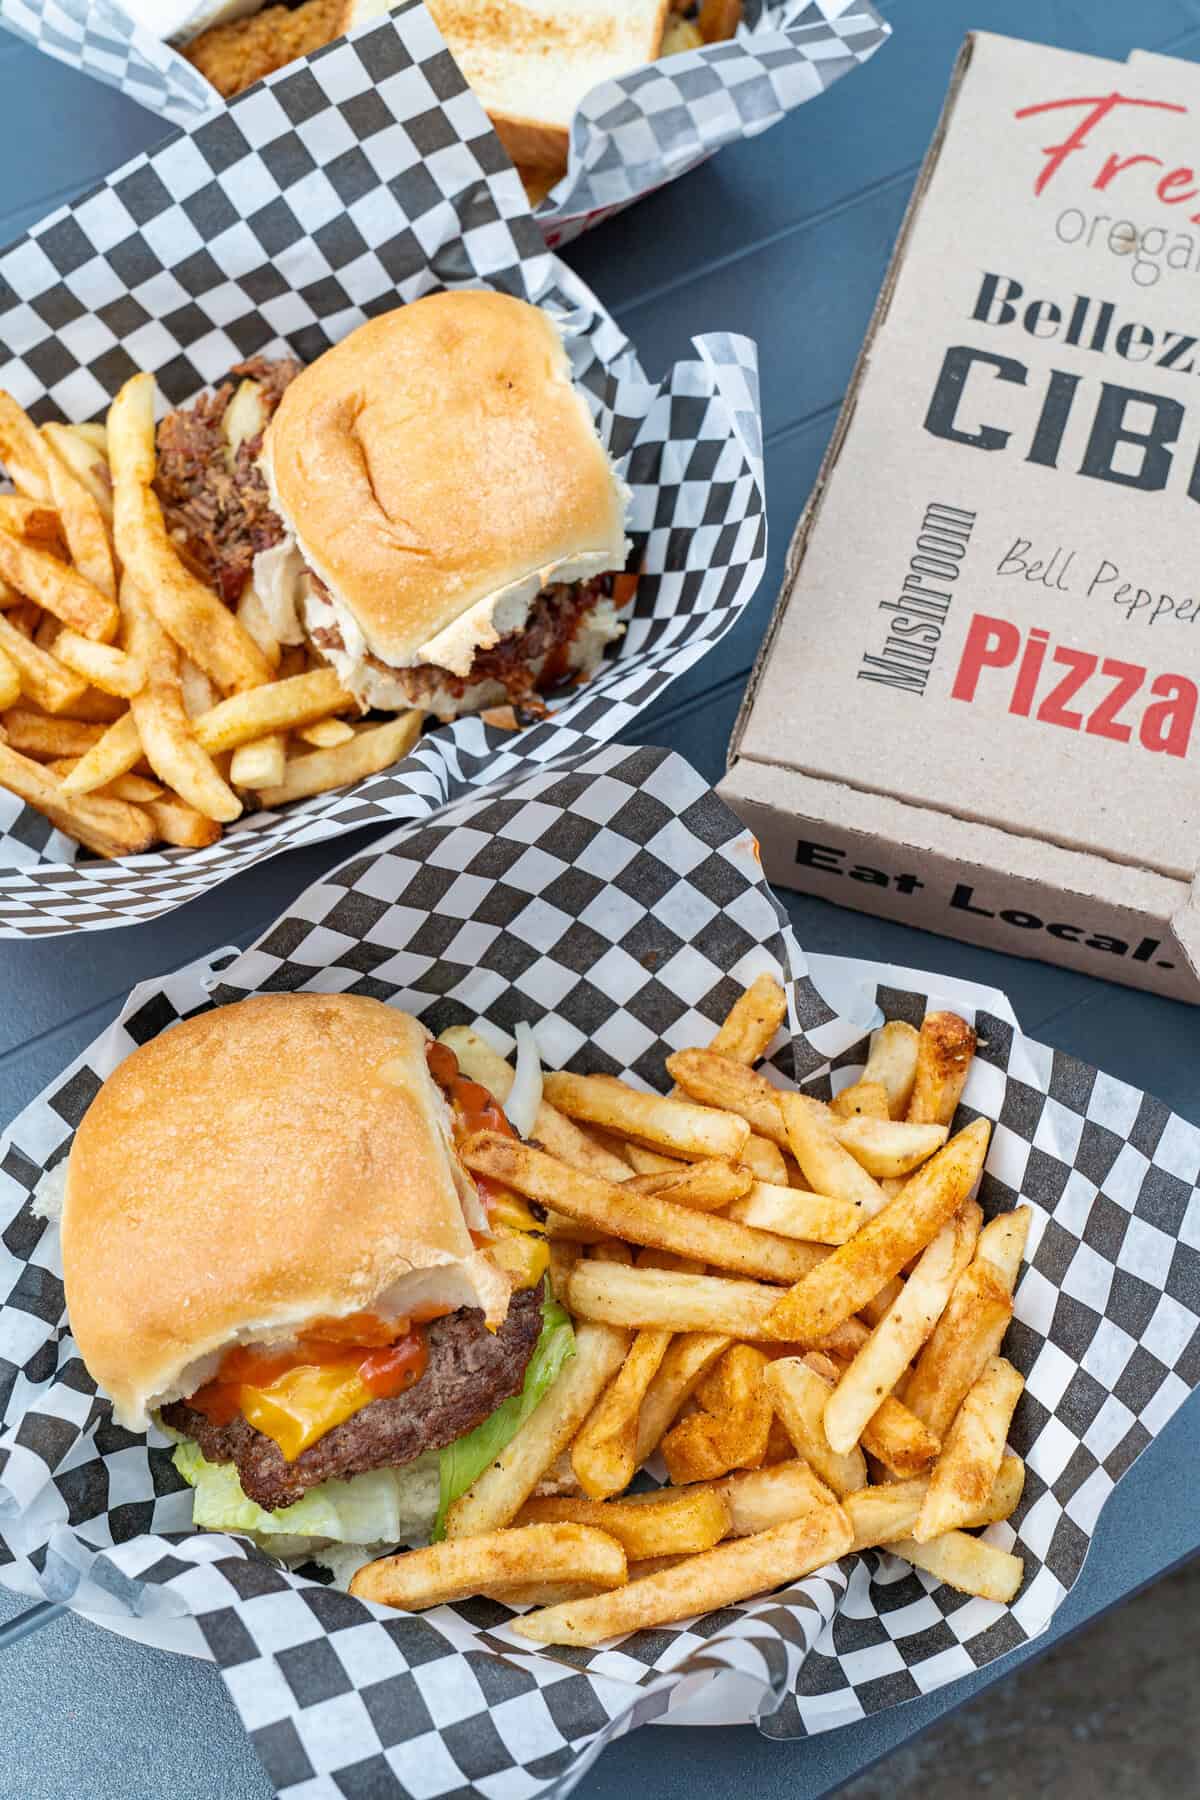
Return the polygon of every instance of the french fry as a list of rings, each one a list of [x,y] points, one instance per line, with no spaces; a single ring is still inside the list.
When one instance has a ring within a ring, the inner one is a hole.
[[[892,1544],[898,1539],[909,1536],[928,1491],[929,1481],[927,1476],[868,1487],[846,1497],[843,1502],[855,1531],[854,1551]],[[1024,1483],[1024,1465],[1019,1457],[1007,1453],[985,1503],[964,1522],[964,1528],[972,1529],[1008,1519],[1020,1501]]]
[[[111,529],[113,517],[112,486],[106,451],[79,434],[88,428],[64,426],[58,423],[49,423],[41,427],[41,436],[85,488],[95,502],[107,528]]]
[[[42,439],[43,465],[53,503],[61,521],[62,534],[78,571],[100,593],[115,604],[117,587],[107,521],[96,500],[71,467],[59,457],[50,441]]]
[[[147,808],[163,842],[174,846],[194,849],[207,847],[219,840],[222,834],[220,825],[176,795],[164,795],[147,803]]]
[[[962,1525],[985,1502],[1001,1465],[1009,1423],[1024,1387],[1024,1378],[1005,1358],[994,1355],[964,1399],[951,1426],[930,1477],[929,1490],[911,1535],[922,1544]]]
[[[24,542],[5,530],[0,530],[0,576],[85,638],[103,643],[115,635],[119,616],[114,602],[77,571],[68,567],[49,552]]]
[[[42,503],[51,503],[51,495],[44,467],[44,452],[35,427],[22,408],[9,393],[0,390],[0,460],[19,493]]]
[[[182,655],[179,660],[180,689],[185,712],[190,721],[212,710],[217,701],[217,695],[209,676],[186,655]]]
[[[687,1165],[678,1158],[665,1156],[635,1143],[627,1142],[621,1146],[629,1169],[641,1174],[667,1173],[685,1168]],[[625,1177],[613,1177],[618,1180]]]
[[[104,692],[117,697],[132,698],[144,684],[145,674],[139,663],[126,652],[114,646],[95,642],[82,636],[67,626],[59,631],[54,644],[54,654],[58,661]]]
[[[751,1067],[762,1058],[786,1018],[787,1002],[784,989],[774,976],[763,972],[737,998],[709,1045],[709,1050]]]
[[[316,748],[331,748],[348,741],[355,736],[353,727],[344,720],[333,718],[325,718],[311,725],[303,726],[296,731],[296,736],[305,743]]]
[[[749,1170],[731,1167],[727,1162],[711,1161],[681,1165],[677,1170],[662,1174],[630,1175],[621,1185],[629,1192],[651,1195],[705,1212],[722,1210],[749,1193],[753,1185],[753,1178]]]
[[[167,533],[160,506],[151,489],[156,466],[153,413],[154,381],[150,374],[138,374],[126,382],[110,407],[107,424],[109,453],[114,485],[114,535],[117,552],[127,574],[160,626],[184,652],[224,690],[240,691],[268,681],[273,673],[270,663],[219,598],[184,567]]]
[[[104,735],[103,727],[48,715],[20,707],[13,707],[3,715],[8,744],[27,755],[48,760],[66,757],[81,757]]]
[[[894,1476],[901,1479],[911,1478],[928,1470],[941,1448],[941,1440],[893,1394],[885,1397],[864,1428],[861,1439],[861,1447]]]
[[[273,670],[279,671],[282,655],[282,646],[274,631],[264,602],[251,583],[247,583],[236,608],[236,615],[240,624],[262,653]]]
[[[846,1119],[834,1118],[833,1129],[838,1141],[871,1176],[885,1178],[897,1178],[910,1173],[946,1142],[948,1131],[945,1125],[917,1124],[874,1117],[859,1116]]]
[[[359,1569],[351,1579],[350,1592],[357,1598],[407,1611],[417,1611],[477,1595],[484,1587],[499,1588],[513,1583],[563,1578],[614,1587],[626,1581],[626,1555],[616,1540],[590,1527],[559,1522],[494,1531],[380,1559]]]
[[[778,1301],[778,1290],[765,1284],[706,1276],[683,1275],[661,1270],[606,1267],[590,1260],[579,1263],[569,1282],[569,1310],[578,1316],[639,1329],[659,1327],[685,1333],[718,1333],[733,1338],[767,1341],[776,1335],[765,1326]]]
[[[819,1477],[840,1497],[867,1485],[866,1463],[862,1451],[854,1447],[849,1453],[836,1453],[828,1442],[823,1420],[824,1412],[832,1391],[830,1384],[800,1357],[782,1357],[770,1363],[764,1374],[765,1387],[772,1406],[782,1421],[799,1455],[807,1461]]]
[[[800,1271],[810,1269],[818,1250],[650,1195],[630,1193],[626,1186],[599,1181],[517,1141],[496,1133],[480,1132],[461,1144],[459,1154],[466,1167],[588,1226],[613,1232],[631,1243],[650,1246],[769,1281],[800,1280]],[[551,1102],[562,1090],[554,1088]]]
[[[740,1166],[750,1171],[754,1179],[785,1186],[788,1181],[788,1167],[782,1152],[772,1140],[751,1132],[740,1155]]]
[[[228,823],[242,814],[242,803],[224,781],[209,756],[193,738],[181,697],[178,669],[178,650],[153,614],[141,604],[140,596],[129,612],[129,651],[146,671],[146,685],[129,703],[146,758],[157,775],[186,802],[217,823]]]
[[[65,548],[59,514],[54,506],[16,495],[4,494],[0,496],[0,527],[30,542]]]
[[[624,1363],[580,1429],[572,1447],[572,1467],[585,1494],[595,1501],[625,1490],[637,1470],[636,1449],[639,1414],[643,1396],[660,1365],[671,1338],[671,1332],[659,1329],[639,1331],[635,1336]]]
[[[838,1120],[822,1103],[807,1095],[788,1093],[779,1095],[779,1108],[792,1152],[805,1178],[813,1190],[852,1202],[869,1219],[880,1212],[886,1204],[886,1197],[878,1185],[839,1141],[839,1129],[850,1130],[856,1124],[870,1124],[876,1122]]]
[[[955,1136],[910,1179],[902,1190],[845,1245],[837,1247],[781,1300],[770,1322],[780,1337],[817,1345],[853,1314],[931,1240],[969,1194],[982,1169],[990,1136],[990,1125],[980,1118]]]
[[[739,1537],[770,1529],[837,1501],[837,1497],[805,1460],[793,1457],[759,1469],[732,1473],[712,1483],[712,1488],[725,1502],[730,1516],[728,1536]]]
[[[252,790],[278,785],[283,778],[286,761],[286,736],[282,733],[276,733],[242,745],[233,753],[230,768],[230,780],[233,787]],[[251,692],[265,692],[261,689]]]
[[[601,1323],[577,1324],[574,1355],[518,1433],[449,1510],[446,1525],[447,1537],[468,1537],[509,1524],[530,1497],[539,1480],[568,1445],[626,1356],[629,1334]],[[631,1274],[619,1264],[580,1263],[578,1273],[585,1269]]]
[[[981,1231],[976,1251],[977,1259],[988,1264],[1010,1294],[1015,1290],[1032,1218],[1032,1209],[1027,1205],[1022,1205],[991,1220]]]
[[[956,1530],[921,1544],[910,1537],[886,1545],[891,1553],[932,1574],[940,1581],[962,1592],[1001,1604],[1008,1604],[1015,1598],[1024,1576],[1024,1560],[965,1532]]]
[[[961,1404],[991,1358],[997,1355],[1013,1311],[1011,1293],[1002,1275],[983,1250],[991,1225],[981,1232],[974,1262],[960,1275],[947,1305],[905,1385],[904,1403],[940,1437],[944,1439]],[[994,1238],[988,1241],[988,1249],[998,1241]]]
[[[363,729],[351,741],[327,750],[315,751],[289,760],[282,784],[261,791],[259,796],[262,806],[273,809],[297,799],[308,797],[350,784],[383,770],[406,757],[420,736],[424,714],[411,710],[385,723]]]
[[[898,1297],[843,1374],[827,1405],[824,1420],[828,1440],[833,1449],[844,1452],[856,1445],[884,1397],[896,1386],[944,1309],[960,1269],[969,1260],[970,1249],[965,1247],[967,1227],[961,1212],[950,1218],[923,1252],[914,1271]]]
[[[724,1353],[697,1389],[698,1409],[676,1423],[663,1439],[660,1447],[674,1485],[717,1478],[736,1468],[759,1468],[765,1456],[773,1410],[762,1378],[768,1361],[761,1351],[747,1344],[736,1344]]]
[[[71,773],[64,778],[64,787],[69,793],[83,794],[107,787],[115,780],[131,771],[142,759],[144,754],[136,721],[132,712],[127,712],[106,730],[104,734],[87,753],[82,756]]]
[[[564,1072],[548,1074],[543,1085],[546,1098],[570,1117],[604,1128],[687,1160],[720,1159],[737,1162],[750,1134],[745,1122],[736,1116],[634,1089],[610,1076],[576,1076]]]
[[[107,726],[115,722],[124,715],[127,709],[127,704],[115,696],[109,694],[94,686],[88,686],[78,698],[71,701],[61,715],[88,723],[99,723]]]
[[[529,1614],[513,1621],[512,1631],[534,1642],[590,1646],[623,1633],[669,1623],[736,1602],[799,1579],[844,1554],[852,1538],[852,1528],[841,1506],[827,1506],[765,1532],[729,1540],[712,1550],[603,1595]]]
[[[0,712],[5,711],[16,703],[21,693],[20,673],[15,663],[4,649],[0,649]]]
[[[43,812],[53,824],[102,857],[111,858],[133,855],[149,848],[155,842],[155,827],[146,812],[125,802],[100,796],[72,794],[39,764],[0,743],[0,785]]]
[[[890,1115],[898,1120],[905,1117],[915,1081],[919,1046],[919,1035],[915,1027],[898,1020],[885,1023],[873,1036],[867,1062],[860,1080],[867,1083],[878,1083],[884,1087],[888,1097]]]
[[[666,1489],[621,1500],[550,1498],[529,1500],[514,1522],[517,1527],[537,1523],[569,1522],[602,1530],[621,1544],[630,1562],[663,1556],[695,1553],[709,1549],[729,1533],[732,1525],[730,1507],[719,1488],[700,1487],[682,1490]]]
[[[906,1112],[908,1121],[950,1125],[964,1088],[976,1046],[976,1035],[972,1027],[955,1013],[935,1012],[926,1015],[920,1030],[914,1087]]]
[[[761,1074],[713,1050],[686,1049],[674,1053],[666,1059],[667,1071],[682,1090],[704,1106],[717,1108],[746,1120],[756,1136],[767,1139],[784,1150],[790,1147],[778,1105],[780,1092]]]
[[[101,790],[106,796],[128,801],[139,806],[163,798],[165,791],[161,784],[134,774],[127,774],[117,777]],[[52,772],[63,779],[73,771],[80,759],[76,757],[64,757],[47,765]]]
[[[660,1364],[643,1397],[639,1415],[634,1462],[639,1468],[650,1458],[682,1409],[692,1397],[710,1369],[730,1345],[730,1337],[710,1332],[684,1332],[673,1336]]]
[[[744,1198],[734,1200],[725,1208],[725,1216],[756,1228],[812,1242],[833,1245],[847,1241],[865,1220],[866,1215],[860,1206],[841,1198],[761,1182],[755,1184]]]
[[[888,1119],[890,1115],[888,1091],[881,1082],[861,1080],[841,1090],[830,1103],[830,1109],[838,1118],[868,1117],[878,1119]]]
[[[285,732],[321,718],[352,703],[333,670],[327,668],[293,677],[271,681],[268,685],[234,695],[195,717],[193,728],[198,742],[211,754],[231,750],[277,732]]]

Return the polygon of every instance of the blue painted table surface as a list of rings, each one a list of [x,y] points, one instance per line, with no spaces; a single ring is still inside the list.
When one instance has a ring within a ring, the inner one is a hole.
[[[896,34],[870,65],[760,139],[734,148],[570,249],[569,258],[616,314],[653,372],[685,352],[695,331],[738,328],[760,343],[772,543],[765,585],[739,627],[631,733],[631,740],[670,744],[716,781],[739,699],[779,583],[788,537],[817,469],[960,43],[967,29],[984,28],[1117,58],[1136,46],[1200,60],[1200,0],[939,0],[882,0]],[[270,1790],[214,1669],[134,1646],[96,1627],[66,1617],[0,1654],[0,1795],[5,1800],[267,1800]],[[669,1799],[716,1800],[739,1793],[804,1800],[829,1792],[1039,1651],[1124,1599],[1200,1548],[1194,1484],[1200,1397],[1188,1404],[1118,1487],[1102,1518],[1089,1560],[1048,1634],[1034,1647],[936,1693],[841,1731],[796,1744],[767,1743],[751,1729],[643,1731],[609,1749],[580,1789],[590,1800],[627,1795],[635,1785]],[[221,943],[249,941],[308,883],[348,852],[345,841],[282,857],[160,921],[117,933],[0,946],[0,1117],[9,1118],[111,1019],[128,987]],[[788,902],[801,942],[812,950],[874,957],[977,979],[1007,990],[1026,1030],[1156,1093],[1200,1123],[1200,1012],[1066,972],[970,948],[793,895]],[[162,122],[118,95],[39,56],[0,31],[0,242],[8,239],[165,134]],[[0,1625],[27,1606],[0,1590]]]

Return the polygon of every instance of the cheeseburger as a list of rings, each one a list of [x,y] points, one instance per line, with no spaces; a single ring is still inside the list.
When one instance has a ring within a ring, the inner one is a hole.
[[[522,1424],[573,1349],[570,1322],[545,1289],[546,1246],[523,1202],[477,1183],[459,1163],[455,1142],[480,1126],[511,1130],[487,1091],[460,1076],[453,1055],[410,1016],[367,998],[277,994],[223,1006],[185,1021],[137,1049],[105,1082],[79,1127],[68,1162],[61,1227],[67,1309],[79,1353],[125,1429],[142,1432],[155,1420],[176,1439],[175,1466],[193,1486],[196,1524],[250,1532],[279,1554],[297,1554],[328,1543],[391,1544],[422,1536]]]
[[[527,704],[541,691],[594,673],[606,645],[621,634],[617,605],[626,595],[628,489],[616,473],[572,377],[564,342],[550,315],[512,296],[474,290],[434,294],[370,320],[309,366],[256,359],[233,371],[240,378],[160,424],[157,488],[169,531],[185,556],[251,627],[256,611],[278,643],[311,643],[365,709],[422,709],[444,719],[504,701]]]

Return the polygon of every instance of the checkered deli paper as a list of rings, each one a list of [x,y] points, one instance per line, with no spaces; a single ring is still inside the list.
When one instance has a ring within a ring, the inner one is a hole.
[[[543,246],[518,180],[423,6],[413,4],[343,40],[308,66],[282,73],[147,157],[136,158],[74,207],[58,212],[0,256],[0,380],[39,420],[95,418],[138,367],[154,371],[163,404],[184,404],[247,356],[293,354],[308,363],[369,317],[439,288],[492,287],[540,304],[561,323],[576,378],[633,493],[630,532],[644,569],[625,635],[596,678],[553,706],[553,717],[514,735],[471,717],[427,734],[408,760],[355,786],[240,820],[207,850],[159,850],[109,863],[94,859],[13,797],[0,792],[0,936],[33,936],[127,925],[168,911],[270,856],[381,820],[424,817],[467,789],[613,738],[726,631],[759,585],[766,544],[756,352],[749,340],[723,332],[695,339],[695,356],[651,381],[613,321],[582,282]]]
[[[368,1605],[225,1536],[187,1535],[190,1503],[165,1449],[116,1428],[78,1358],[64,1313],[57,1234],[30,1207],[43,1172],[66,1157],[72,1132],[104,1077],[132,1049],[196,1010],[263,991],[353,992],[413,1010],[434,1030],[476,1020],[497,1046],[510,1050],[517,1021],[531,1021],[545,1062],[663,1087],[665,1054],[708,1037],[741,987],[762,969],[776,972],[790,991],[790,1035],[772,1048],[777,1077],[825,1095],[856,1077],[880,1013],[917,1020],[941,998],[932,979],[896,989],[896,972],[861,963],[853,972],[869,1003],[857,1020],[836,1014],[814,987],[783,912],[764,883],[751,837],[687,764],[667,751],[610,746],[458,801],[437,818],[403,828],[309,889],[255,946],[136,989],[117,1023],[20,1116],[2,1147],[0,1263],[0,1580],[116,1622],[120,1612],[214,1659],[277,1791],[299,1798],[565,1795],[610,1738],[686,1705],[693,1723],[731,1681],[764,1732],[784,1739],[847,1724],[965,1675],[1040,1633],[1081,1570],[1097,1517],[1114,1484],[1197,1383],[1200,1362],[1200,1134],[1149,1097],[1021,1035],[1006,1011],[973,1010],[981,1042],[959,1123],[981,1113],[997,1121],[981,1197],[989,1215],[1027,1200],[1035,1215],[1007,1351],[1028,1379],[1010,1434],[1029,1471],[1018,1513],[987,1535],[1025,1557],[1025,1583],[1010,1610],[953,1592],[880,1553],[845,1560],[783,1592],[591,1651],[535,1651],[507,1630],[508,1611],[483,1599],[411,1616]]]
[[[745,21],[736,39],[644,66],[588,94],[573,121],[568,174],[536,213],[550,244],[560,245],[654,189],[692,169],[725,144],[756,135],[866,61],[891,31],[867,0],[747,0]],[[135,22],[115,0],[0,0],[0,22],[50,55],[114,87],[175,123],[190,126],[226,102],[181,53]],[[320,81],[321,52],[310,63]]]

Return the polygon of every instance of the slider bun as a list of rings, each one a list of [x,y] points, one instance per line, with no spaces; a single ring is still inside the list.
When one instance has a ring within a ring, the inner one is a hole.
[[[583,559],[590,571],[624,567],[626,493],[600,441],[583,396],[574,387],[563,341],[548,314],[508,295],[473,290],[431,295],[361,325],[292,381],[266,434],[262,462],[276,510],[295,536],[305,561],[358,624],[370,652],[395,668],[422,662],[421,647],[502,588],[534,578],[529,597],[560,568]],[[480,641],[496,641],[486,623],[471,632]]]
[[[410,1016],[367,998],[300,994],[259,996],[199,1014],[149,1040],[115,1069],[86,1112],[70,1154],[61,1232],[67,1303],[73,1335],[91,1375],[113,1400],[117,1423],[143,1430],[152,1407],[191,1393],[214,1373],[222,1352],[236,1342],[286,1341],[314,1320],[368,1310],[399,1318],[422,1297],[453,1307],[483,1304],[490,1319],[503,1319],[509,1287],[489,1259],[473,1247],[456,1184],[465,1179],[448,1142],[449,1110],[426,1065],[427,1031]]]

